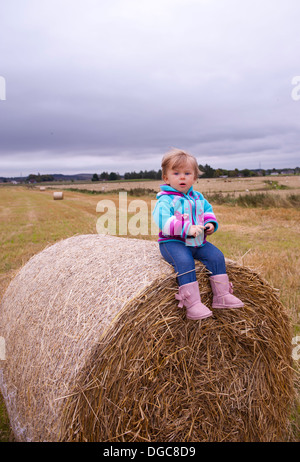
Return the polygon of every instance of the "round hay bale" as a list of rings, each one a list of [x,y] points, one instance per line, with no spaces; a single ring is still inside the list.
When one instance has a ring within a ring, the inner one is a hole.
[[[42,185],[39,189],[41,190],[39,191],[44,191],[47,189],[43,186]]]
[[[0,335],[6,340],[6,360],[1,362],[0,383],[13,431],[18,441],[144,441],[155,442],[242,441],[286,441],[290,434],[289,415],[293,397],[293,375],[291,365],[291,332],[288,317],[274,290],[256,272],[228,261],[227,268],[237,296],[245,302],[245,308],[235,310],[214,310],[213,317],[198,321],[187,320],[174,297],[177,290],[176,277],[171,267],[161,259],[157,243],[152,241],[96,235],[83,235],[69,238],[47,248],[29,260],[8,287],[0,306]],[[212,296],[207,272],[201,264],[197,264],[197,273],[203,302],[211,306]]]
[[[54,192],[53,195],[53,199],[56,200],[61,200],[65,197],[64,196],[63,192]]]

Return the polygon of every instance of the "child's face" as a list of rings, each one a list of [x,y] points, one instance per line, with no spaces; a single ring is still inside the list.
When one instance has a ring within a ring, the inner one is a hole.
[[[188,164],[187,164],[175,169],[168,169],[166,174],[164,177],[164,181],[168,184],[173,188],[185,194],[186,194],[195,181],[194,169]]]

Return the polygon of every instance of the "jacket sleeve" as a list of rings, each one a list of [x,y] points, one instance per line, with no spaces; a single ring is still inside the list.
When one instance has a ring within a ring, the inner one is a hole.
[[[166,236],[179,236],[185,239],[188,235],[189,230],[192,224],[189,220],[187,215],[174,212],[174,208],[168,198],[164,197],[159,198],[154,209],[153,213],[153,217],[156,224],[162,233]]]
[[[212,207],[210,203],[205,199],[204,200],[204,226],[209,223],[213,223],[215,227],[215,230],[213,231],[217,231],[218,227],[218,223]]]

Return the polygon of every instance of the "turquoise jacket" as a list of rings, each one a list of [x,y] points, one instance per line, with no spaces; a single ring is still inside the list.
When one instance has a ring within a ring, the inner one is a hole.
[[[218,223],[213,211],[211,204],[204,198],[202,194],[196,191],[194,191],[192,186],[186,194],[180,192],[168,185],[161,185],[161,191],[157,195],[157,202],[153,214],[153,218],[159,229],[159,235],[158,242],[173,241],[178,241],[182,242],[186,245],[196,247],[203,245],[205,241],[204,231],[195,238],[187,235],[191,226],[196,224],[204,227],[208,223],[213,223],[216,231],[218,227]]]

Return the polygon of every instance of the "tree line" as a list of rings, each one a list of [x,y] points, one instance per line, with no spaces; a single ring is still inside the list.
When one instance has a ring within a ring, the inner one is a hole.
[[[200,163],[199,168],[201,172],[203,172],[200,178],[213,178],[228,177],[232,178],[237,177],[248,177],[269,175],[272,173],[282,173],[283,169],[275,169],[275,168],[267,170],[261,169],[252,170],[248,169],[241,169],[236,168],[233,170],[228,170],[220,168],[215,169],[208,164],[202,165]],[[91,181],[105,181],[128,180],[134,180],[138,179],[142,180],[146,179],[153,180],[162,180],[162,173],[161,169],[157,170],[151,170],[144,170],[128,172],[121,176],[118,172],[112,172],[104,171],[100,174],[94,173],[91,177]],[[35,182],[39,183],[44,182],[49,182],[58,180],[53,175],[47,174],[29,174],[25,181],[28,182]],[[295,174],[300,174],[300,168],[299,167],[292,169]]]
[[[123,175],[118,174],[120,173],[113,172],[107,173],[109,172],[102,172],[99,176],[95,173],[92,178],[92,181],[101,181],[105,180],[107,181],[125,179],[123,180],[140,179],[150,179],[157,180],[161,179],[161,176],[162,172],[160,168],[158,171],[152,170],[148,171],[148,170],[136,172],[135,171],[131,172],[127,172]]]
[[[272,173],[281,173],[283,169],[275,169],[275,168],[266,170],[262,169],[258,169],[252,170],[246,168],[241,170],[237,168],[233,170],[229,170],[220,168],[215,169],[207,164],[203,165],[199,164],[199,168],[202,173],[201,178],[209,178],[232,177],[230,178],[239,177],[249,177],[270,175]],[[125,179],[123,180],[140,179],[147,179],[160,180],[162,177],[162,172],[160,168],[158,171],[153,170],[147,171],[148,170],[143,171],[135,172],[137,171],[130,172],[126,172],[123,176],[115,172],[102,172],[100,175],[94,174],[91,181],[99,181],[103,180],[107,181]],[[294,173],[299,174],[300,172],[300,168],[298,167],[294,169]]]

